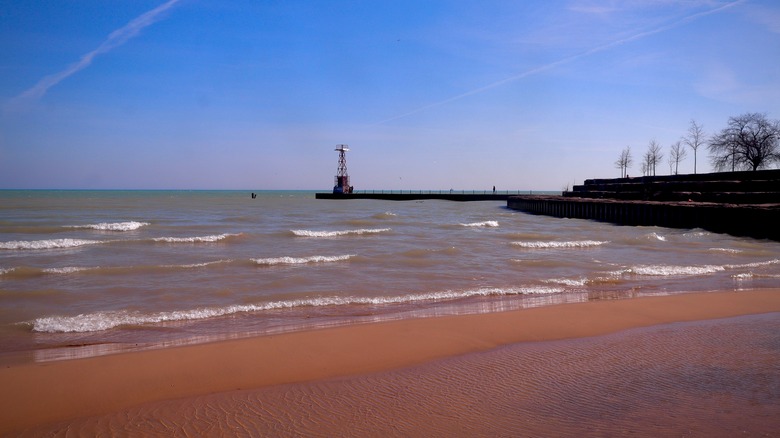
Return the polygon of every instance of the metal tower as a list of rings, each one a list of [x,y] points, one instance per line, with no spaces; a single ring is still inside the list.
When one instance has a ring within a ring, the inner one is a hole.
[[[349,177],[347,172],[346,159],[346,152],[349,151],[348,145],[342,144],[336,146],[335,151],[339,151],[339,160],[337,172],[335,179],[335,185],[332,193],[351,193],[352,188],[349,184]]]

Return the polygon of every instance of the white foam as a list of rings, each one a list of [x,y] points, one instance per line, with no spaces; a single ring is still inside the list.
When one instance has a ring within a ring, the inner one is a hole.
[[[561,278],[555,279],[544,280],[545,283],[559,284],[570,287],[583,287],[588,283],[588,279],[584,278],[576,279],[570,279]]]
[[[54,274],[70,274],[88,270],[94,268],[76,267],[63,267],[61,268],[49,268],[43,269],[43,273]]]
[[[584,240],[582,241],[525,241],[511,242],[512,245],[518,246],[523,248],[538,249],[547,249],[570,248],[583,248],[594,247],[610,243],[606,241]]]
[[[709,248],[709,251],[717,252],[732,253],[740,253],[744,251],[738,249],[722,248]]]
[[[304,237],[336,237],[348,235],[352,235],[373,234],[391,231],[389,228],[382,228],[378,229],[365,229],[349,230],[327,231],[299,230],[290,230],[295,236]]]
[[[290,265],[314,263],[323,263],[343,261],[348,260],[355,255],[341,255],[339,256],[314,256],[297,258],[295,257],[287,257],[267,258],[253,259],[251,260],[259,265]]]
[[[772,265],[776,264],[780,264],[780,259],[775,259],[767,261],[761,262],[757,262],[741,264],[725,265],[726,268],[733,269],[755,268]]]
[[[64,248],[70,248],[105,243],[102,241],[79,239],[64,238],[62,239],[54,239],[31,241],[18,241],[0,242],[0,249],[23,250],[59,249]]]
[[[117,231],[121,232],[126,231],[133,231],[150,224],[146,222],[130,221],[125,222],[107,223],[90,224],[86,225],[70,226],[69,228],[91,229],[102,231]]]
[[[180,268],[189,269],[206,267],[212,265],[232,262],[231,258],[224,260],[220,260],[208,262],[196,263],[192,264],[176,265],[167,265],[164,267],[176,268]]]
[[[152,240],[156,242],[175,243],[211,243],[226,239],[233,236],[237,236],[240,234],[229,234],[225,234],[215,235],[201,236],[189,237],[163,237],[153,238]]]
[[[0,275],[3,275],[14,271],[16,269],[14,268],[0,268]]]
[[[690,276],[711,274],[712,273],[725,271],[726,267],[719,265],[687,266],[661,265],[650,265],[646,266],[639,266],[633,267],[628,271],[638,275],[651,276]]]
[[[422,301],[437,301],[486,296],[531,295],[544,295],[564,292],[562,288],[541,286],[539,287],[483,288],[461,291],[445,291],[382,297],[325,297],[278,301],[261,304],[235,305],[218,308],[206,308],[145,314],[140,312],[120,311],[108,311],[72,316],[55,316],[38,318],[29,323],[34,332],[59,333],[77,333],[103,331],[126,325],[140,325],[182,321],[194,321],[242,313],[291,308],[354,305],[376,305],[401,304]]]
[[[467,227],[499,227],[499,223],[496,221],[481,221],[483,222],[478,222],[461,224],[462,226]]]
[[[658,234],[654,232],[648,234],[645,236],[649,239],[655,239],[661,241],[666,241],[666,237]]]

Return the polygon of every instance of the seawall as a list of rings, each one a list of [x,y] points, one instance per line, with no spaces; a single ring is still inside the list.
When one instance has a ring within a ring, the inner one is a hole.
[[[780,240],[780,169],[771,170],[688,174],[608,179],[590,179],[559,196],[519,196],[508,198],[507,207],[530,213],[570,218],[590,219],[628,225],[658,226],[676,228],[700,228],[714,232]]]
[[[755,205],[702,202],[670,202],[581,198],[558,196],[543,196],[521,195],[510,197],[506,207],[524,212],[563,218],[591,219],[623,225],[642,226],[658,226],[674,228],[701,228],[709,231],[734,235],[780,240],[780,204],[761,204]]]

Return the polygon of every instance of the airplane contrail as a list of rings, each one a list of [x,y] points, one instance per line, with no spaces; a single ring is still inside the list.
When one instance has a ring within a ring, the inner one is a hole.
[[[67,78],[89,66],[97,55],[104,54],[118,47],[139,34],[141,30],[158,21],[163,13],[181,0],[170,0],[165,3],[137,17],[124,26],[114,31],[95,49],[82,56],[79,61],[59,72],[45,77],[32,87],[11,100],[8,106],[16,106],[37,100],[44,96],[49,89]]]
[[[737,0],[710,10],[690,15],[670,24],[636,34],[592,48],[580,53],[540,66],[531,69],[518,74],[437,102],[432,103],[393,117],[374,123],[375,125],[382,124],[422,112],[426,110],[468,97],[526,77],[552,69],[561,65],[567,64],[579,59],[634,41],[656,34],[660,33],[697,19],[704,16],[716,13],[745,2],[748,0]]]

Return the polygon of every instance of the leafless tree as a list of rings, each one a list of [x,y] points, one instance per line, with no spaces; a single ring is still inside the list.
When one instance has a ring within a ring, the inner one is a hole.
[[[681,143],[681,141],[677,141],[677,142],[671,145],[669,159],[670,169],[670,173],[677,175],[679,163],[687,157],[687,152]]]
[[[630,146],[627,146],[621,153],[619,159],[615,163],[616,168],[620,170],[621,174],[621,178],[627,177],[627,170],[631,165],[633,161],[630,150]]]
[[[692,119],[687,133],[682,139],[683,144],[692,149],[694,153],[694,174],[697,173],[697,149],[706,142],[705,133],[702,126]]]
[[[755,170],[767,167],[775,161],[780,161],[780,121],[774,121],[768,120],[766,114],[752,113],[729,118],[728,126],[710,140],[708,147],[714,169],[721,170],[731,168],[732,171],[739,169],[746,169]]]
[[[653,168],[653,161],[652,154],[648,150],[643,156],[641,167],[641,171],[644,176],[649,176]]]
[[[648,149],[646,156],[648,168],[647,169],[648,176],[651,170],[654,177],[656,174],[656,166],[660,163],[663,156],[661,152],[661,145],[654,139],[649,142]]]

